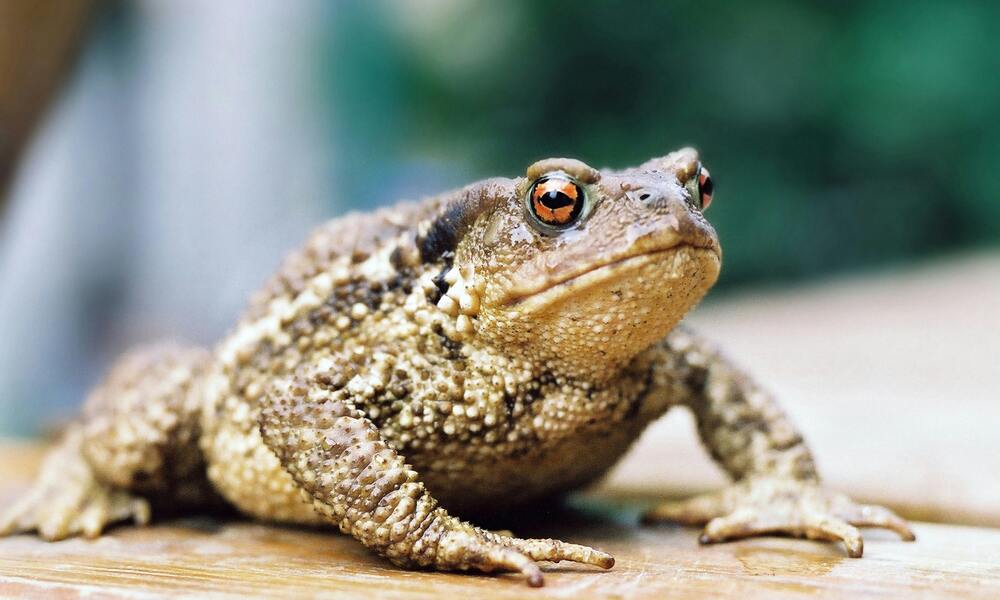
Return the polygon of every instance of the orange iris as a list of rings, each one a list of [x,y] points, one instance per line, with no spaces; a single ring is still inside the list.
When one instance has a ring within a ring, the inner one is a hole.
[[[539,181],[535,184],[531,195],[532,209],[536,217],[544,223],[552,225],[564,225],[569,223],[580,213],[581,195],[578,186],[570,180],[564,177],[551,177]]]

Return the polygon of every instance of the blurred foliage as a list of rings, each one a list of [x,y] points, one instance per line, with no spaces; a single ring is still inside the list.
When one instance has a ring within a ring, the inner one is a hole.
[[[335,160],[341,185],[358,204],[371,202],[371,177],[389,162],[414,157],[454,165],[463,176],[514,175],[539,156],[570,155],[596,165],[627,166],[687,144],[698,146],[718,185],[711,218],[719,229],[726,255],[723,283],[797,278],[821,272],[877,264],[1000,240],[1000,83],[1000,3],[895,1],[802,2],[791,0],[748,2],[558,2],[352,2],[338,7],[327,52],[327,92],[337,115],[334,134],[346,148]]]

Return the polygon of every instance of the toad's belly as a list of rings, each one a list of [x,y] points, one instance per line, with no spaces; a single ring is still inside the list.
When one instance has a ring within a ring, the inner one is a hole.
[[[549,452],[527,454],[518,458],[458,464],[452,468],[437,471],[418,463],[414,466],[431,492],[445,508],[458,514],[478,514],[503,511],[534,500],[579,488],[604,474],[628,449],[632,437],[621,435],[599,440],[575,440]],[[206,436],[202,446],[209,464],[208,475],[216,489],[242,513],[264,520],[305,524],[316,524],[326,522],[314,509],[293,478],[283,469],[274,453],[265,445],[256,427],[247,428],[237,419],[225,418],[215,424],[214,435]]]
[[[449,510],[462,514],[476,514],[503,511],[515,506],[580,488],[602,476],[615,464],[628,449],[643,427],[635,422],[598,436],[584,434],[566,439],[559,444],[513,457],[481,458],[477,460],[457,458],[454,462],[437,460],[430,464],[422,464],[418,457],[414,457],[413,464],[430,491]]]
[[[217,491],[229,502],[243,513],[263,520],[305,524],[316,524],[326,522],[313,508],[308,499],[291,476],[281,465],[278,458],[264,443],[258,427],[258,413],[245,399],[231,392],[229,380],[219,372],[208,374],[205,389],[205,408],[203,412],[201,448],[208,465],[208,477]]]
[[[444,457],[415,454],[407,458],[429,490],[445,508],[461,515],[500,511],[541,498],[576,489],[603,475],[627,450],[646,423],[618,423],[613,430],[595,434],[582,433],[516,456],[464,455]],[[263,441],[258,428],[257,411],[243,398],[226,392],[226,383],[220,382],[217,397],[207,402],[203,420],[202,449],[208,464],[208,477],[219,492],[241,512],[264,520],[309,524],[327,522],[314,509],[306,495]]]
[[[500,512],[531,501],[582,487],[607,472],[628,448],[631,438],[621,435],[595,443],[582,440],[562,445],[556,451],[528,454],[518,458],[459,464],[458,468],[436,471],[418,463],[413,465],[435,498],[450,511],[464,515]],[[295,481],[281,466],[277,457],[265,444],[256,428],[244,429],[239,422],[227,418],[215,428],[215,435],[207,437],[203,446],[209,464],[208,475],[216,489],[241,512],[263,520],[307,524],[326,522],[313,508]]]

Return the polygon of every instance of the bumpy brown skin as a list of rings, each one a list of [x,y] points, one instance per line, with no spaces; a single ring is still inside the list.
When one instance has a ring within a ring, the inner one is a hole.
[[[861,537],[853,525],[885,526],[912,540],[907,524],[883,507],[862,506],[820,487],[811,456],[794,428],[766,393],[692,332],[674,326],[716,281],[721,254],[715,232],[702,214],[692,185],[699,164],[695,151],[685,149],[625,171],[599,171],[572,159],[548,159],[530,166],[527,178],[486,180],[445,196],[336,220],[318,230],[256,298],[239,326],[211,353],[171,346],[152,347],[127,356],[88,401],[83,416],[46,463],[36,488],[0,521],[1,532],[36,530],[49,540],[76,534],[97,535],[106,524],[128,518],[145,523],[150,509],[143,498],[170,503],[208,502],[216,492],[248,515],[276,521],[335,525],[399,565],[439,569],[522,572],[533,586],[543,583],[537,560],[568,560],[610,568],[614,558],[600,551],[550,539],[529,540],[480,529],[456,516],[499,510],[581,487],[609,469],[649,423],[677,404],[694,410],[704,444],[737,482],[721,492],[653,508],[645,518],[707,524],[702,540],[708,542],[772,532],[843,541],[852,557],[861,555]],[[524,200],[533,179],[557,171],[575,178],[587,199],[579,221],[558,230],[534,221]]]

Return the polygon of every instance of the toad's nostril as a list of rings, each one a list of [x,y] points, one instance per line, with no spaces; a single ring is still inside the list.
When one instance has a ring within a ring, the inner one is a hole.
[[[647,192],[643,192],[639,197],[640,201],[645,201],[649,199],[652,195]]]

